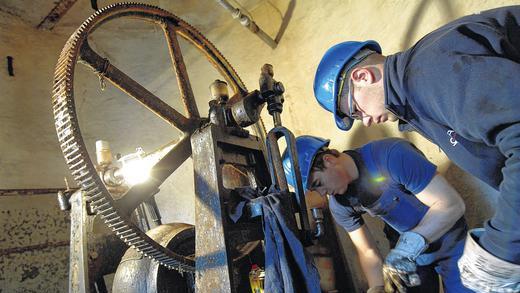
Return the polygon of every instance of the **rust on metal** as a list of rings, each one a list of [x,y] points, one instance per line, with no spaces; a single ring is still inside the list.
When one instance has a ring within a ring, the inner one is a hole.
[[[54,27],[59,21],[66,13],[77,1],[78,0],[60,0],[58,1],[57,1],[55,6],[43,20],[38,24],[37,28],[39,29],[52,30]]]
[[[181,98],[184,104],[190,118],[194,117],[196,118],[200,117],[189,79],[189,75],[188,75],[179,43],[177,37],[174,26],[170,23],[165,23],[167,24],[163,28],[167,39],[170,56],[176,75],[181,95]]]
[[[218,288],[220,292],[232,292],[233,285],[232,268],[232,261],[227,248],[226,229],[226,220],[223,200],[224,190],[219,183],[222,178],[222,170],[219,165],[218,154],[219,150],[217,146],[216,135],[216,125],[210,124],[205,128],[197,132],[192,137],[193,160],[195,173],[195,191],[196,195],[195,206],[196,223],[198,227],[196,231],[196,268],[197,272],[195,286],[197,292],[202,292],[206,288]]]
[[[86,41],[81,49],[81,59],[89,64],[93,69],[120,89],[138,101],[157,115],[162,118],[175,127],[184,132],[188,131],[196,125],[193,120],[192,122],[170,106],[113,65],[93,51]]]
[[[165,266],[181,271],[195,271],[195,264],[193,260],[177,254],[155,242],[124,216],[125,211],[118,209],[110,193],[105,186],[88,154],[81,132],[74,101],[74,69],[81,57],[100,74],[104,74],[107,79],[142,103],[149,109],[172,125],[184,131],[189,137],[202,121],[196,118],[188,119],[146,90],[143,86],[132,80],[88,47],[87,40],[89,35],[107,21],[122,17],[136,18],[162,25],[168,23],[175,32],[197,48],[223,76],[236,93],[247,94],[247,89],[233,68],[217,49],[199,32],[181,19],[165,10],[145,4],[121,3],[101,8],[91,16],[72,34],[63,48],[55,69],[52,103],[56,129],[60,146],[67,164],[75,180],[81,187],[92,206],[110,228],[127,244],[134,247],[138,251]],[[180,161],[185,160],[190,153],[179,148],[168,157],[178,155]],[[253,126],[261,138],[266,133],[261,122]],[[190,101],[190,105],[195,105],[195,101]],[[192,96],[186,95],[187,100]],[[195,111],[190,112],[194,116]]]
[[[250,219],[243,223],[233,223],[228,215],[227,211],[232,189],[243,186],[256,186],[260,188],[270,186],[270,182],[263,152],[263,142],[252,136],[243,137],[233,136],[226,133],[225,128],[210,123],[207,126],[196,131],[191,138],[195,176],[195,211],[197,227],[196,232],[196,269],[197,273],[195,283],[196,291],[206,292],[208,288],[221,292],[245,292],[250,287],[244,288],[246,281],[240,278],[248,273],[237,273],[240,266],[233,257],[237,246],[244,245],[245,248],[251,242],[263,239],[263,235],[260,221],[256,222]],[[255,249],[254,245],[249,249]]]

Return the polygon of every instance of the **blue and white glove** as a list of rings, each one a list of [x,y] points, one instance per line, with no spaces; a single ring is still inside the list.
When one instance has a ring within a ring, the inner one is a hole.
[[[463,254],[459,260],[458,265],[461,276],[461,280],[464,286],[477,292],[509,293],[520,292],[520,265],[511,263],[498,258],[490,253],[479,245],[478,240],[484,231],[483,227],[470,230],[467,237]]]
[[[415,262],[416,258],[428,248],[428,245],[425,238],[419,234],[414,232],[406,232],[401,235],[395,248],[390,251],[385,260],[383,267],[383,273],[386,292],[396,292],[403,293],[407,291],[405,286],[412,287],[422,284],[420,278],[416,271],[417,270],[417,266]]]

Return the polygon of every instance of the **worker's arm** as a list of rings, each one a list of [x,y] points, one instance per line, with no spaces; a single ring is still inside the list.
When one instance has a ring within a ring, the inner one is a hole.
[[[363,224],[361,227],[348,233],[356,249],[362,269],[367,279],[370,288],[378,286],[383,286],[382,259],[377,248],[374,240],[366,225]]]
[[[411,230],[403,233],[400,238],[396,246],[386,257],[384,270],[385,280],[388,280],[386,287],[391,288],[395,286],[399,288],[403,283],[409,286],[416,286],[420,284],[420,279],[416,271],[415,259],[423,252],[427,249],[428,245],[438,239],[448,231],[455,223],[459,219],[463,216],[465,209],[464,203],[459,195],[447,181],[440,174],[436,174],[422,191],[415,195],[424,205],[430,207],[417,226]]]
[[[404,186],[407,190],[416,195],[418,199],[429,208],[419,223],[411,230],[402,233],[396,245],[386,257],[383,271],[386,283],[385,288],[391,289],[396,287],[401,290],[405,286],[418,286],[421,282],[417,270],[416,259],[428,248],[428,244],[436,240],[449,230],[453,225],[464,213],[464,204],[455,190],[436,171],[436,166],[427,160],[418,149],[411,144],[403,140],[397,140],[389,149],[387,160],[388,171],[394,183]]]
[[[420,223],[414,228],[411,231],[419,234],[425,238],[428,243],[432,243],[446,233],[465,212],[465,204],[458,193],[446,180],[442,175],[436,174],[427,186],[420,192],[416,196],[422,203],[429,207],[429,209],[422,219]]]
[[[421,220],[420,223],[409,232],[415,232],[424,238],[427,243],[431,243],[439,238],[450,229],[461,216],[463,216],[465,209],[465,205],[457,191],[445,180],[443,176],[437,173],[435,165],[428,161],[420,151],[407,141],[401,140],[396,140],[389,150],[388,161],[388,170],[394,182],[403,186],[412,193],[425,205],[429,208],[425,215]]]

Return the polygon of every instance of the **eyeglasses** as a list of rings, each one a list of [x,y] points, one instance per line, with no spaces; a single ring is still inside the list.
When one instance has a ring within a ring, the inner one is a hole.
[[[362,119],[362,114],[359,110],[355,101],[352,93],[353,83],[352,78],[348,77],[348,89],[347,93],[348,113],[344,113],[341,109],[340,105],[341,105],[343,99],[345,98],[343,93],[344,91],[344,84],[347,78],[347,71],[344,71],[340,79],[340,87],[338,92],[337,105],[336,104],[338,111],[335,113],[342,118],[349,117],[358,120]]]
[[[359,110],[355,101],[352,94],[353,82],[351,78],[349,78],[348,97],[348,106],[349,112],[347,115],[353,119],[357,120],[361,120],[362,118],[362,114]]]

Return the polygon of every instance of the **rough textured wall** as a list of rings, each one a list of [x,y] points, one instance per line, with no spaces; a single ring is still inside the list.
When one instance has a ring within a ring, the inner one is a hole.
[[[384,54],[390,54],[406,48],[426,33],[456,17],[494,7],[514,4],[518,1],[432,1],[376,0],[372,1],[314,0],[293,1],[295,9],[290,16],[287,28],[277,48],[273,50],[230,17],[215,1],[165,1],[146,1],[161,6],[175,13],[194,25],[216,45],[235,68],[250,90],[258,88],[258,78],[261,66],[265,63],[274,64],[275,78],[285,83],[286,99],[282,120],[296,135],[311,134],[331,138],[333,147],[341,149],[359,146],[371,140],[389,136],[405,137],[415,143],[439,168],[466,200],[467,208],[466,215],[471,226],[479,225],[492,214],[492,204],[496,194],[449,162],[439,149],[418,135],[399,133],[394,125],[379,126],[368,129],[356,125],[349,134],[337,130],[329,114],[320,108],[313,98],[312,87],[314,73],[318,63],[326,49],[340,41],[374,39],[381,43]],[[79,1],[52,32],[37,31],[18,17],[0,12],[0,123],[0,188],[59,187],[68,173],[57,144],[50,107],[50,93],[55,62],[66,39],[91,12],[89,1]],[[178,135],[109,87],[102,93],[96,76],[83,69],[78,75],[78,104],[86,138],[89,144],[102,137],[110,140],[118,151],[125,154],[137,146],[144,146],[146,151],[169,139],[175,139]],[[175,81],[164,56],[165,45],[159,30],[144,25],[123,23],[114,25],[98,35],[97,48],[147,85],[150,90],[176,105]],[[188,161],[176,177],[168,181],[158,199],[168,221],[181,221],[192,223],[194,219],[191,166]],[[238,1],[248,8],[258,25],[274,37],[289,4],[289,0],[255,1]],[[210,82],[215,79],[215,73],[197,53],[188,51],[185,58],[197,98],[202,108],[206,105],[209,94],[207,88]],[[6,56],[14,56],[15,77],[9,77],[4,64]],[[358,266],[354,260],[352,264],[360,289],[366,285]],[[356,257],[349,239],[345,237],[344,246],[352,261]],[[386,242],[380,233],[374,233],[382,251],[386,253]],[[35,208],[34,202],[18,199],[28,209]],[[376,230],[381,228],[380,222],[369,220],[369,226]],[[31,262],[18,259],[15,268]],[[272,125],[270,116],[263,115],[267,126]],[[99,1],[100,7],[115,1]],[[12,210],[8,205],[1,205],[5,210]],[[41,207],[53,205],[49,202]]]
[[[55,196],[50,195],[12,196],[0,196],[0,292],[67,292],[69,245],[68,241],[70,232],[68,214],[59,210]]]

